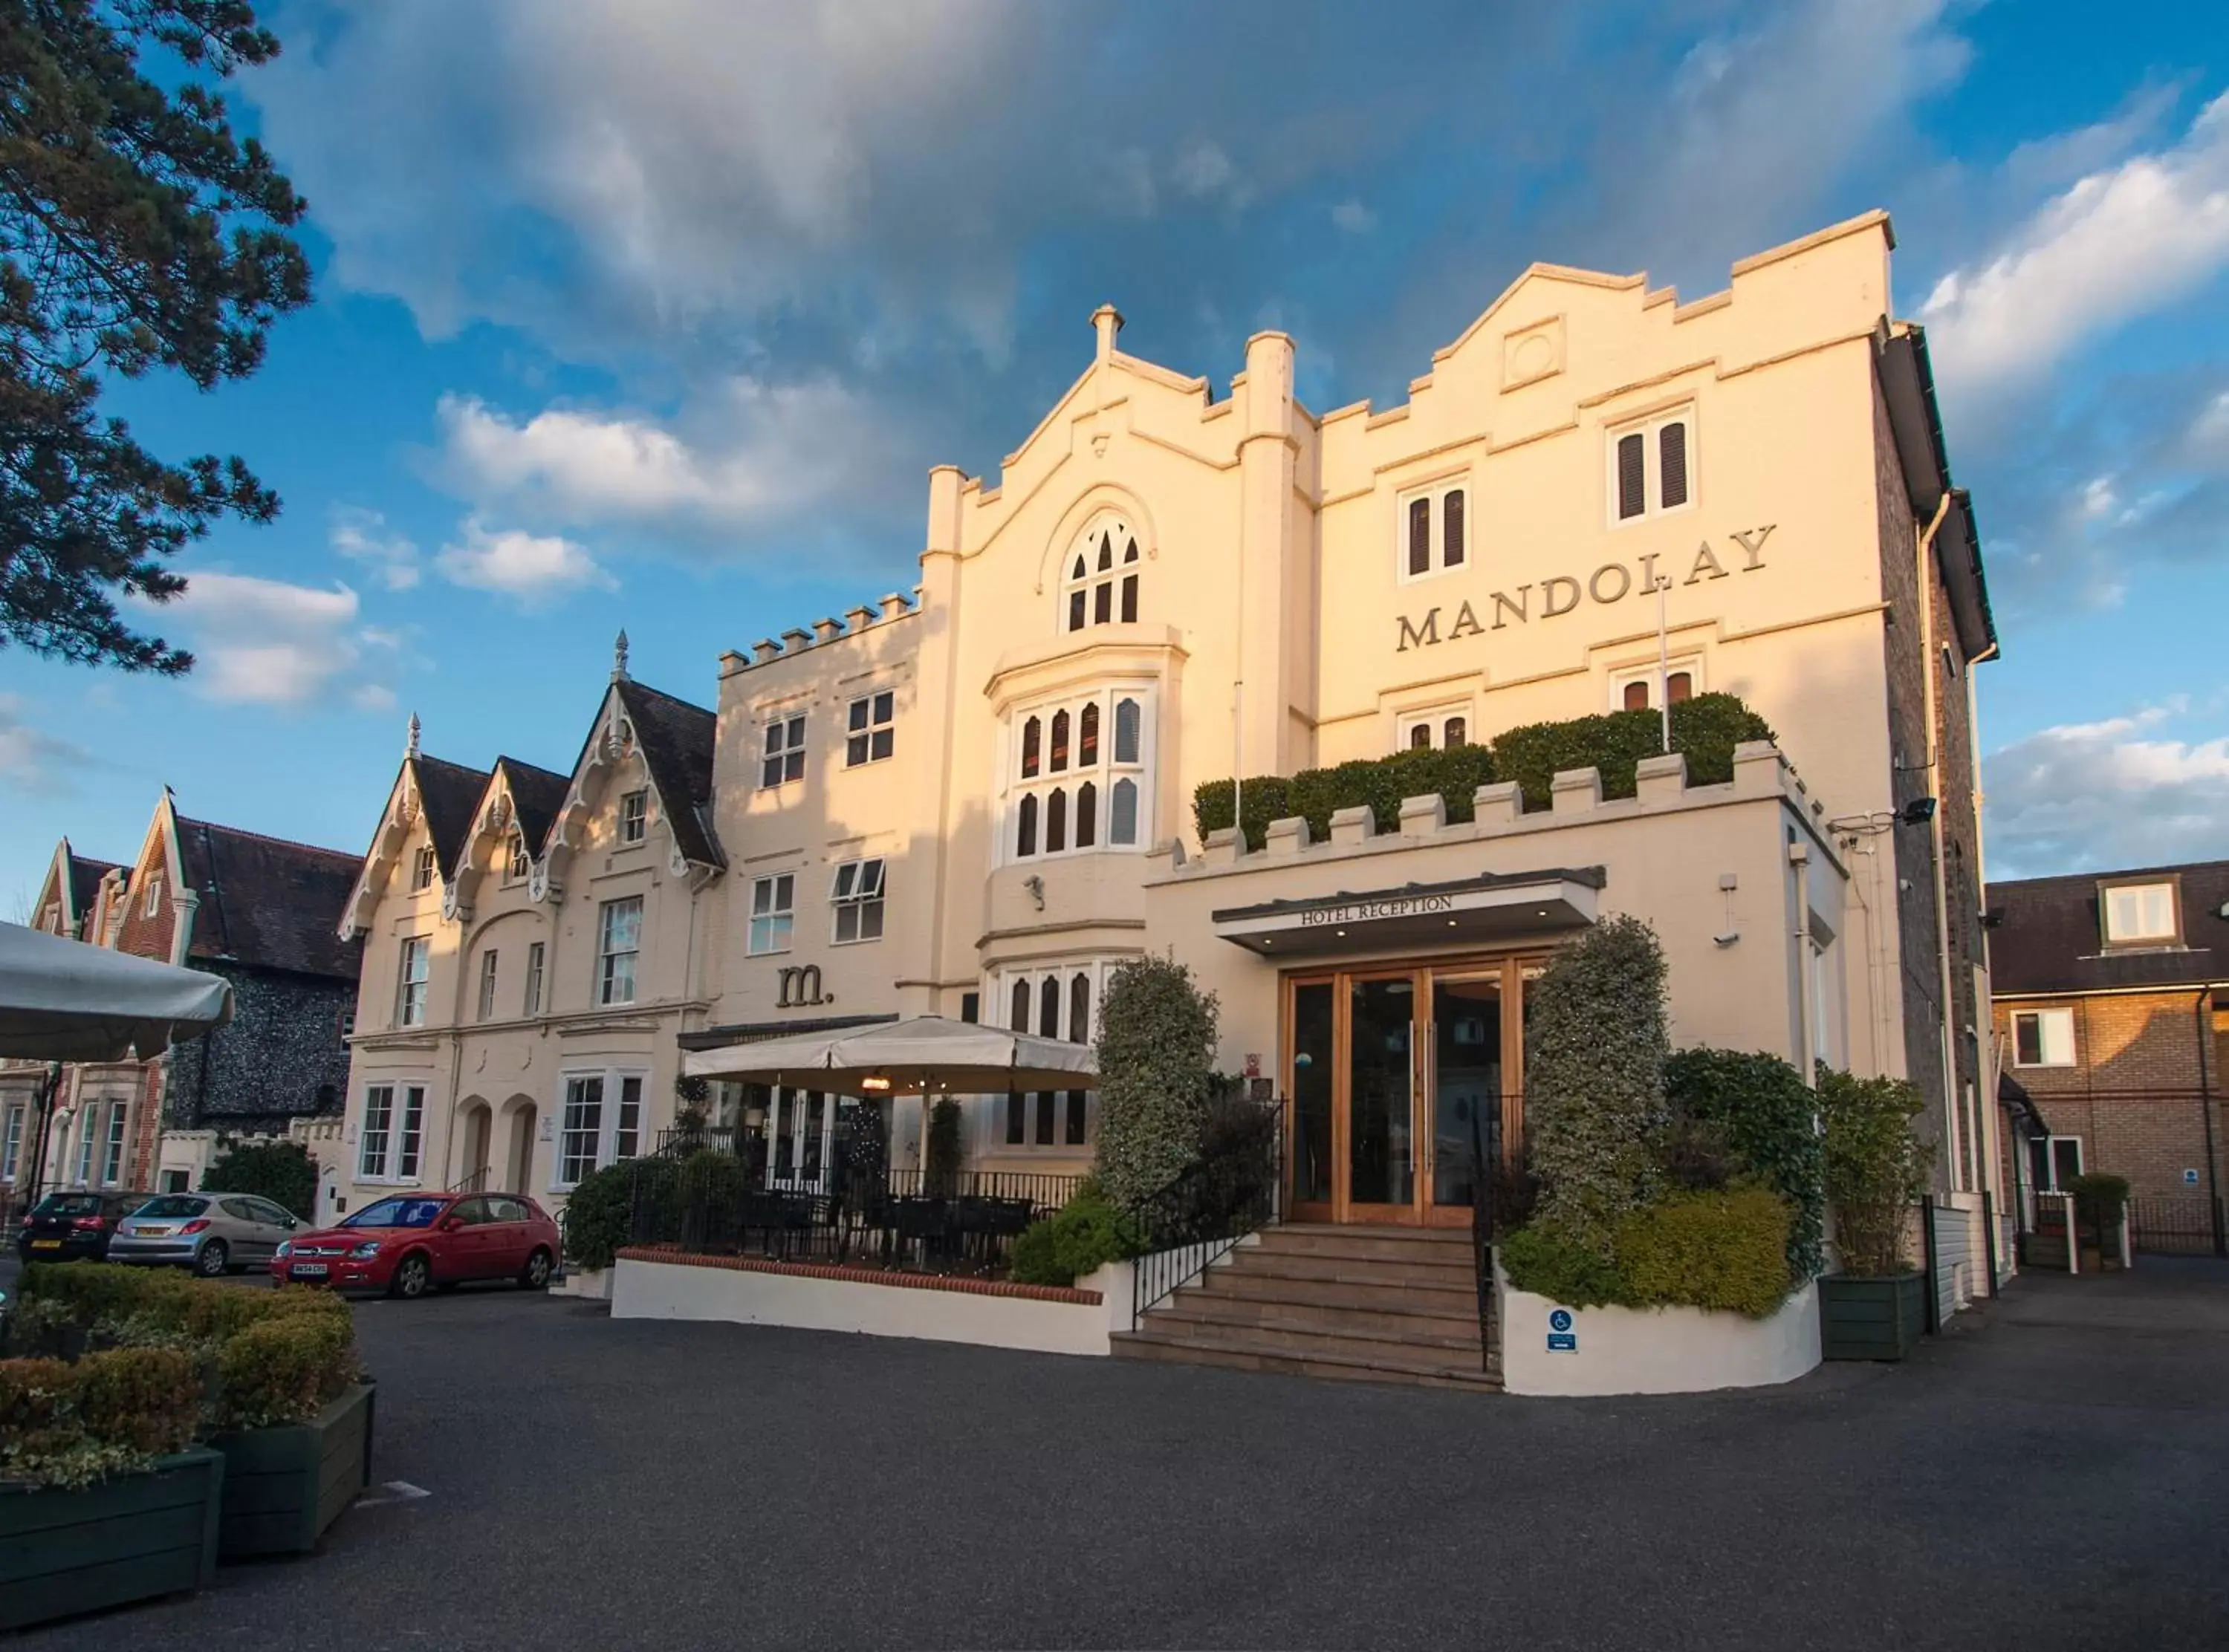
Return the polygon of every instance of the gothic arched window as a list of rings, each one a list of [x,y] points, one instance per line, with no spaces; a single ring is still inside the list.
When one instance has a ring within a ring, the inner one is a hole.
[[[1111,623],[1135,624],[1139,616],[1141,554],[1135,532],[1120,518],[1101,517],[1087,528],[1076,551],[1065,560],[1063,612],[1066,631],[1074,631]]]

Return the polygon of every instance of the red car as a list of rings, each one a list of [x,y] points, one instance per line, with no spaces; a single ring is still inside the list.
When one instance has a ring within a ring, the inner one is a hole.
[[[561,1252],[561,1235],[556,1223],[530,1198],[507,1194],[443,1194],[400,1195],[380,1199],[331,1227],[308,1233],[281,1245],[269,1266],[275,1280],[350,1290],[376,1290],[409,1299],[470,1280],[510,1279],[532,1290],[547,1285]]]

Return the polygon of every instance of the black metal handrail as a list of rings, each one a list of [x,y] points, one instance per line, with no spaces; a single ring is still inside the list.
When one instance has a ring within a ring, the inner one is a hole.
[[[1133,1325],[1154,1305],[1199,1276],[1248,1236],[1282,1220],[1283,1209],[1283,1104],[1273,1102],[1243,1126],[1235,1141],[1188,1167],[1134,1213],[1143,1249],[1134,1265]]]
[[[1471,1162],[1472,1227],[1478,1321],[1483,1373],[1494,1376],[1497,1366],[1493,1247],[1495,1223],[1494,1191],[1499,1155],[1488,1156],[1481,1114],[1484,1108],[1474,1102],[1471,1108],[1470,1152]]]
[[[451,1193],[477,1194],[485,1191],[491,1174],[491,1167],[485,1163],[464,1178],[452,1184],[446,1190]]]

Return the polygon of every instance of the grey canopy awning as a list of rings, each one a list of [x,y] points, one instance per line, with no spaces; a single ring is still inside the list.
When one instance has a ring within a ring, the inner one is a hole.
[[[231,1019],[231,986],[218,976],[156,962],[12,924],[0,923],[0,1058],[56,1061],[103,1061],[157,1057],[173,1042],[194,1038]]]
[[[691,1078],[787,1085],[850,1094],[906,1093],[981,1094],[1016,1091],[1091,1088],[1096,1080],[1093,1047],[927,1015],[870,1027],[742,1043],[685,1053],[684,1072]]]

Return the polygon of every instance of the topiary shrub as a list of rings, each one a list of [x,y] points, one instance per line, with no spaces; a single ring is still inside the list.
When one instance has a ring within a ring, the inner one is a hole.
[[[1009,1277],[1018,1283],[1065,1286],[1108,1263],[1138,1254],[1142,1247],[1134,1225],[1095,1187],[1088,1185],[1078,1190],[1059,1211],[1034,1223],[1014,1240]]]
[[[1788,1202],[1763,1188],[1679,1194],[1628,1216],[1620,1227],[1616,1244],[1616,1271],[1629,1289],[1631,1303],[1642,1305],[1684,1305],[1737,1312],[1753,1318],[1767,1317],[1784,1302],[1794,1280],[1788,1258],[1792,1213]]]
[[[586,1271],[611,1267],[618,1249],[629,1243],[638,1160],[624,1160],[584,1175],[568,1194],[561,1218],[565,1252],[569,1263]]]
[[[1298,816],[1308,821],[1313,842],[1327,840],[1332,816],[1340,808],[1369,805],[1378,831],[1390,832],[1398,827],[1402,803],[1408,797],[1438,795],[1444,800],[1448,819],[1454,823],[1474,819],[1474,791],[1497,777],[1493,754],[1483,745],[1442,748],[1412,748],[1381,759],[1353,760],[1333,767],[1304,771],[1288,779],[1275,777],[1248,778],[1243,788],[1248,848],[1256,851],[1265,846],[1268,824],[1277,819]],[[1228,779],[1204,783],[1194,791],[1194,823],[1203,844],[1211,832],[1232,826],[1232,785]]]
[[[1096,1175],[1111,1202],[1134,1212],[1181,1173],[1196,1158],[1212,1075],[1218,1024],[1217,1000],[1197,988],[1187,968],[1169,959],[1147,957],[1128,962],[1113,972],[1102,1008],[1096,1051],[1101,1117]]]
[[[202,1190],[260,1196],[277,1203],[304,1221],[314,1220],[318,1181],[318,1166],[304,1147],[292,1142],[222,1142],[217,1156],[206,1168],[200,1184]]]
[[[1588,1246],[1538,1226],[1526,1226],[1507,1234],[1498,1247],[1502,1267],[1513,1286],[1564,1305],[1583,1308],[1606,1305],[1629,1305],[1634,1299],[1631,1287],[1613,1261]]]
[[[1672,1156],[1698,1143],[1691,1134],[1682,1142],[1681,1123],[1708,1130],[1722,1143],[1735,1169],[1787,1200],[1792,1213],[1788,1241],[1788,1267],[1798,1281],[1815,1277],[1823,1265],[1824,1154],[1818,1121],[1817,1098],[1794,1066],[1770,1053],[1734,1052],[1700,1047],[1675,1053],[1665,1064],[1665,1090],[1675,1121],[1665,1141],[1667,1172],[1683,1185],[1698,1186],[1696,1179],[1678,1173]]]
[[[1823,1127],[1824,1189],[1835,1219],[1837,1248],[1844,1273],[1858,1277],[1884,1277],[1911,1271],[1905,1251],[1907,1220],[1911,1206],[1924,1194],[1933,1149],[1913,1137],[1911,1124],[1925,1104],[1910,1081],[1886,1078],[1863,1079],[1821,1066],[1819,1075],[1818,1098]]]
[[[950,1196],[958,1188],[963,1162],[962,1111],[959,1102],[948,1097],[940,1098],[931,1108],[924,1170],[925,1191],[934,1195]]]
[[[1555,954],[1536,989],[1526,1026],[1526,1111],[1531,1164],[1542,1188],[1532,1225],[1607,1257],[1623,1217],[1653,1199],[1661,1178],[1651,1147],[1667,1121],[1662,1077],[1667,1050],[1665,961],[1655,935],[1644,921],[1622,914],[1603,921]]]
[[[220,1412],[225,1427],[248,1429],[300,1423],[314,1417],[357,1379],[359,1373],[350,1321],[327,1315],[297,1314],[264,1320],[225,1341],[218,1355]]]

